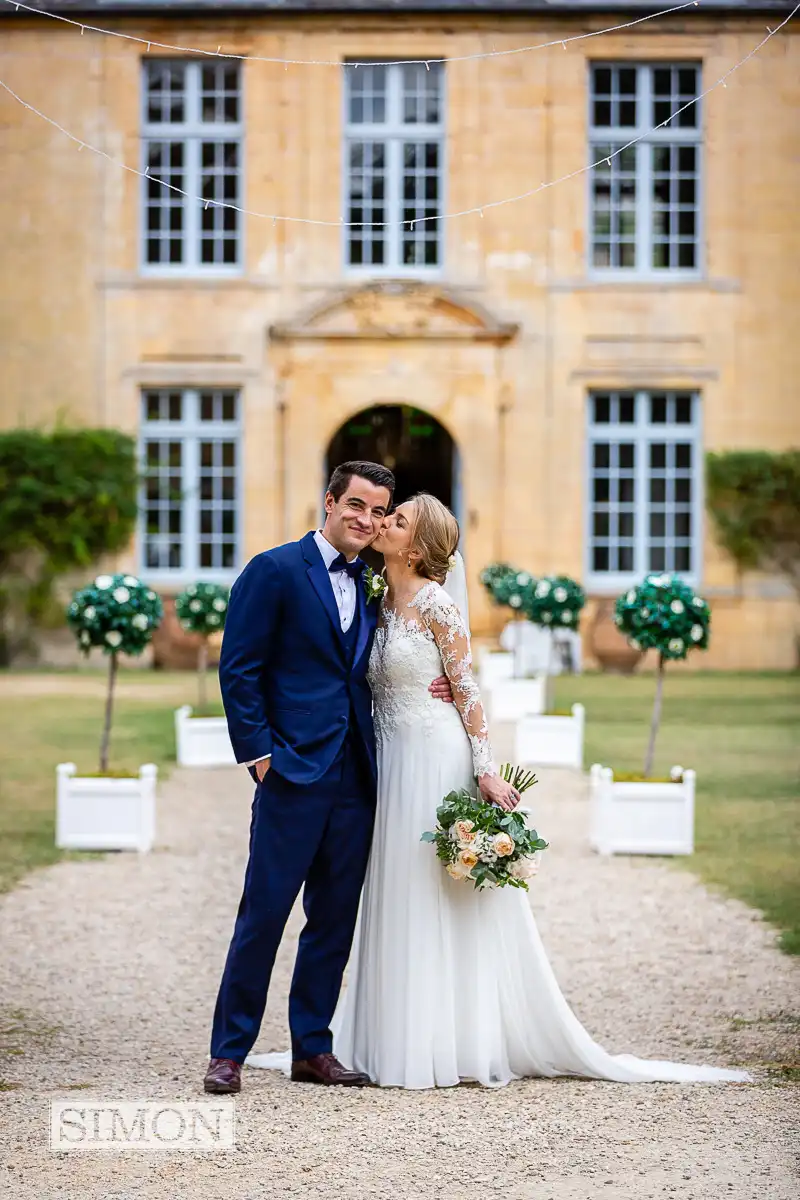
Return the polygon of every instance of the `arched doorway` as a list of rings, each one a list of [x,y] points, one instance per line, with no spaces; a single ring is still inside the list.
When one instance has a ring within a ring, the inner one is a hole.
[[[408,405],[381,405],[358,412],[341,426],[330,442],[327,457],[328,476],[335,466],[350,460],[367,460],[381,463],[393,471],[397,481],[395,499],[398,504],[418,491],[428,491],[436,496],[459,516],[460,497],[457,447],[448,431],[429,413]]]

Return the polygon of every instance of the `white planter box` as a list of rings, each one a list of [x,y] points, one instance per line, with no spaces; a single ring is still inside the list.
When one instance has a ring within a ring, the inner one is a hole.
[[[523,717],[516,723],[515,738],[515,760],[516,764],[567,767],[582,769],[585,714],[584,705],[574,704],[571,716],[551,715],[536,715]]]
[[[498,682],[512,678],[514,673],[514,657],[513,653],[502,651],[492,651],[484,649],[480,652],[479,661],[479,676],[481,688],[488,691]]]
[[[546,706],[546,676],[541,675],[528,679],[516,679],[500,680],[488,689],[488,705],[491,719],[495,721],[516,721],[528,715],[542,714]]]
[[[192,707],[187,705],[175,710],[175,728],[177,759],[180,766],[203,767],[235,765],[236,761],[229,737],[226,718],[222,717],[192,717]]]
[[[83,850],[136,850],[144,853],[151,849],[155,836],[155,789],[157,769],[154,764],[142,765],[137,778],[77,777],[75,763],[61,763],[57,767],[56,845],[61,848]]]
[[[692,854],[694,849],[694,819],[695,771],[684,771],[682,783],[614,782],[612,770],[596,764],[591,769],[591,808],[590,841],[593,849],[604,855],[617,853],[669,855]]]

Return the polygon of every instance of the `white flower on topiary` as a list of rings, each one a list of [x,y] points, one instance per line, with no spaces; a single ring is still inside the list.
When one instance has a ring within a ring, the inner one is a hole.
[[[115,601],[121,604],[127,603],[130,598],[130,593],[128,589],[124,587],[117,587],[112,594]]]
[[[695,596],[692,601],[693,606],[698,609],[703,609],[705,606],[705,602],[702,598]]]
[[[516,577],[516,581],[518,585],[523,587],[528,585],[531,581],[531,577],[529,573],[525,572],[519,572]]]
[[[197,586],[191,583],[186,590],[187,594],[194,596],[197,592]]]
[[[626,595],[626,602],[629,604],[633,604],[636,599],[636,591],[631,588]]]
[[[202,607],[202,602],[196,599],[191,601],[189,607],[192,612],[197,612],[201,611]]]
[[[634,639],[630,639],[630,644],[636,651],[641,650],[641,645],[638,641]]]
[[[569,624],[572,620],[572,614],[571,610],[564,610],[561,617],[562,623]]]
[[[139,630],[144,630],[148,628],[149,624],[149,619],[145,614],[137,613],[132,617],[131,622],[133,627]]]
[[[619,614],[615,615],[614,620],[615,625],[620,626],[622,625],[622,618]]]
[[[540,599],[546,597],[550,591],[550,585],[546,580],[542,580],[537,585],[535,591],[535,596]]]
[[[521,598],[517,595],[510,596],[509,603],[510,607],[517,609],[521,607],[522,602]]]
[[[543,623],[550,623],[552,620],[552,615],[549,611],[542,614],[542,619]]]
[[[122,641],[122,635],[119,631],[111,630],[106,633],[105,638],[106,643],[112,647],[116,647],[120,645]]]
[[[685,645],[683,640],[679,638],[674,638],[669,641],[668,646],[669,651],[673,653],[681,653],[684,649]]]
[[[220,598],[216,598],[213,602],[213,606],[216,611],[220,612],[224,612],[227,607],[227,603],[224,599]]]
[[[85,620],[89,621],[93,620],[96,614],[96,607],[90,605],[85,608],[83,615]]]
[[[129,587],[136,587],[140,586],[140,581],[135,577],[131,575],[125,575],[123,578],[123,583]]]
[[[107,590],[113,586],[113,577],[108,575],[99,575],[94,581],[95,588],[102,591]]]
[[[650,614],[650,610],[647,608],[643,608],[641,611],[641,616],[645,619],[649,618]]]
[[[703,626],[699,625],[693,625],[691,629],[690,635],[693,641],[698,642],[703,638],[704,633]]]
[[[670,607],[672,612],[676,614],[680,614],[684,612],[684,605],[682,601],[678,599],[676,599],[671,602]]]
[[[553,592],[554,598],[558,603],[563,603],[567,598],[568,592],[562,587],[556,587]]]
[[[191,622],[186,619],[180,621],[181,626],[184,630],[191,631]]]
[[[207,624],[215,626],[219,624],[220,618],[216,615],[212,613],[207,616]]]
[[[89,645],[91,641],[90,633],[85,630],[80,633],[80,640],[83,645]]]
[[[148,590],[147,594],[147,598],[151,600],[152,600],[156,599],[156,594],[153,590]]]

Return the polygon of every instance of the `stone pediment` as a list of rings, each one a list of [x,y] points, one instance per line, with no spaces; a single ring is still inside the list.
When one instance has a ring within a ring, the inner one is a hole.
[[[319,302],[298,318],[271,326],[270,335],[273,340],[399,339],[466,341],[507,341],[517,333],[518,325],[501,322],[481,307],[451,289],[408,281],[382,281],[341,290]]]

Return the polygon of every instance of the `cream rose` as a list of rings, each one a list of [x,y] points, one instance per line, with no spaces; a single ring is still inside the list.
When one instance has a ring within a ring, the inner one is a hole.
[[[515,878],[522,880],[526,880],[532,877],[537,873],[539,864],[535,857],[526,856],[509,865],[509,873]]]
[[[468,869],[464,868],[459,864],[455,863],[446,864],[446,871],[450,877],[461,882],[467,877]]]
[[[507,856],[514,852],[515,843],[508,833],[499,833],[493,838],[492,842],[493,848],[498,857]]]
[[[474,841],[475,836],[474,831],[474,823],[468,819],[460,819],[455,822],[453,827],[455,832],[455,836],[458,841]]]
[[[469,870],[478,863],[478,855],[472,848],[465,848],[460,851],[457,862],[458,860],[461,864],[461,865]]]

